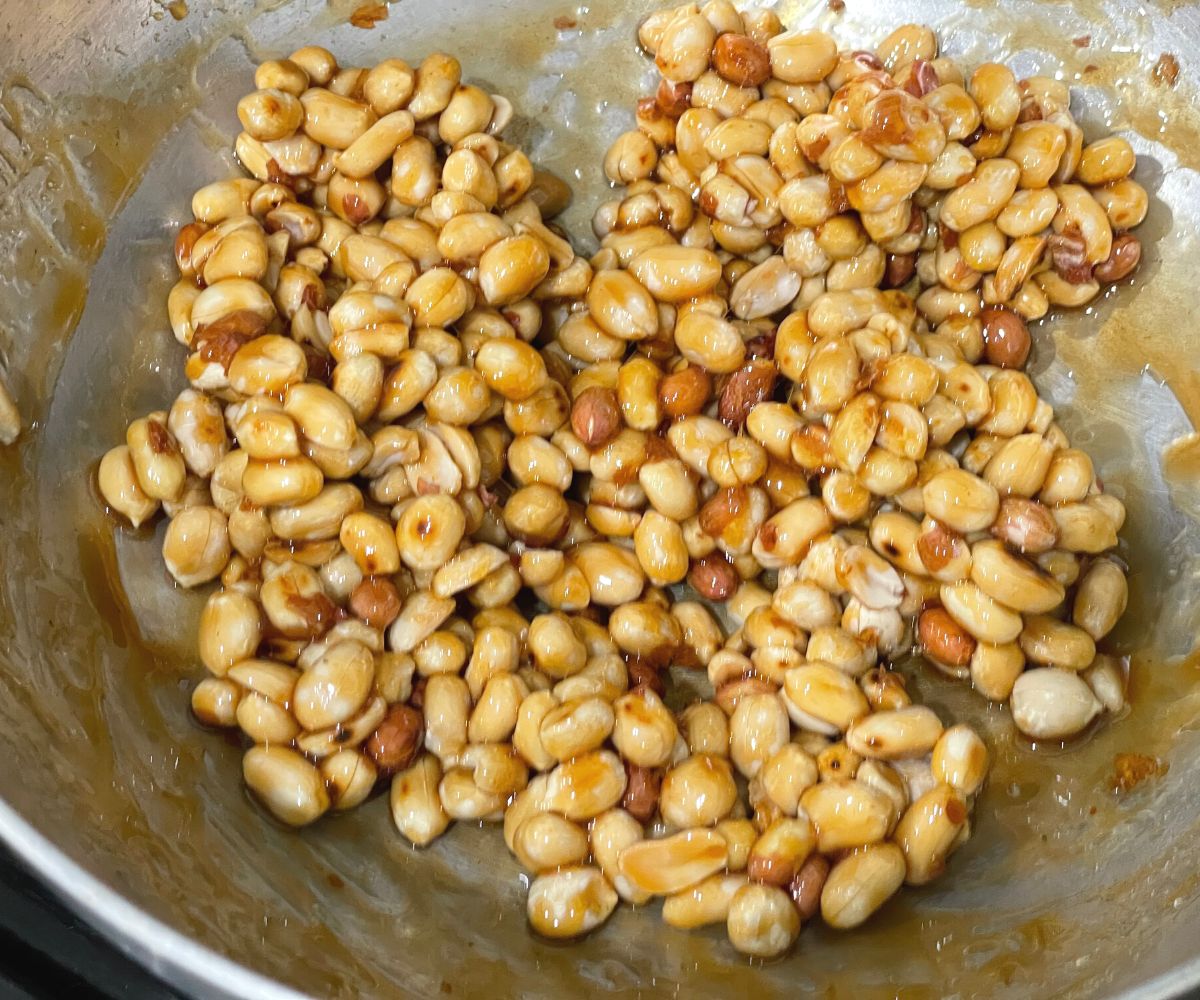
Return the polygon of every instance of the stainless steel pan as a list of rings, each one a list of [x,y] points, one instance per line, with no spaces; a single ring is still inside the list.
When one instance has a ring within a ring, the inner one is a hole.
[[[153,533],[113,532],[92,498],[91,465],[134,415],[160,406],[180,383],[180,356],[164,321],[172,236],[196,187],[230,170],[235,101],[250,85],[253,61],[311,41],[330,46],[346,64],[449,47],[476,78],[512,97],[523,117],[519,133],[537,160],[578,184],[568,223],[581,238],[600,192],[598,161],[648,79],[632,31],[648,5],[598,0],[574,9],[550,0],[401,0],[372,32],[347,26],[350,5],[320,0],[202,3],[162,5],[153,2],[0,4],[0,363],[32,428],[0,458],[0,835],[49,883],[155,971],[202,995],[319,995],[784,995],[812,989],[830,996],[1170,996],[1200,982],[1200,674],[1190,653],[1200,625],[1200,446],[1186,440],[1200,414],[1197,223],[1200,195],[1200,114],[1194,101],[1200,10],[1183,2],[847,0],[842,14],[816,3],[779,4],[785,22],[830,25],[846,40],[869,42],[904,20],[938,25],[948,49],[970,60],[1010,57],[1023,75],[1039,69],[1075,81],[1082,120],[1129,134],[1140,154],[1138,177],[1154,194],[1141,276],[1085,315],[1052,320],[1037,330],[1036,380],[1059,403],[1068,431],[1094,453],[1107,486],[1127,499],[1134,599],[1119,639],[1134,654],[1134,709],[1071,755],[1037,754],[1012,739],[1004,714],[922,676],[924,697],[980,721],[998,760],[972,839],[937,885],[897,900],[871,925],[849,936],[807,930],[794,957],[764,968],[735,959],[719,934],[675,933],[650,913],[623,911],[600,933],[569,949],[534,940],[525,930],[520,879],[495,830],[460,827],[428,852],[413,852],[392,830],[383,799],[299,835],[270,824],[241,790],[237,749],[190,721],[186,694],[200,670],[192,644],[199,599],[170,587]],[[1171,765],[1164,778],[1121,798],[1108,789],[1115,752],[1157,753]],[[1183,70],[1174,89],[1153,84],[1150,70],[1161,52],[1177,55]],[[555,30],[558,15],[576,18],[577,30]]]

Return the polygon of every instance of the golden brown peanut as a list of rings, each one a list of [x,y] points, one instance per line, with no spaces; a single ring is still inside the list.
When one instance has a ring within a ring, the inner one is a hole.
[[[575,824],[553,813],[541,812],[531,816],[517,827],[514,838],[514,853],[519,861],[527,870],[540,874],[567,866],[580,864],[587,861],[589,853],[588,837],[586,832]]]
[[[191,706],[193,714],[200,723],[207,726],[230,728],[237,724],[236,711],[244,692],[241,686],[228,679],[210,677],[201,680],[193,690],[191,698]]]
[[[668,770],[663,779],[659,795],[659,806],[663,819],[676,828],[711,826],[727,816],[737,800],[737,788],[728,762],[720,757],[696,754]]]
[[[857,720],[846,730],[846,743],[851,749],[865,757],[884,760],[893,760],[908,757],[920,757],[932,751],[943,731],[943,727],[935,712],[924,706],[911,706],[896,710],[878,712]]]
[[[282,821],[292,826],[304,826],[314,821],[330,807],[329,798],[319,771],[301,755],[285,748],[256,746],[250,749],[243,758],[243,775],[247,784],[271,812]]]
[[[788,742],[790,731],[788,712],[779,696],[773,693],[752,693],[738,699],[730,719],[730,756],[738,771],[748,778],[756,776],[767,762]]]
[[[970,673],[972,686],[991,701],[1002,702],[1008,700],[1014,684],[1024,668],[1025,662],[1023,653],[1016,642],[1002,644],[979,643],[970,658]]]
[[[1026,619],[1018,640],[1022,650],[1028,660],[1035,664],[1079,671],[1089,666],[1095,658],[1095,643],[1091,635],[1081,628],[1044,615],[1030,615]]]
[[[691,829],[658,840],[641,840],[626,847],[620,852],[619,863],[620,872],[634,888],[653,895],[670,895],[691,886],[725,867],[728,855],[727,843],[719,833],[705,829]]]
[[[893,895],[904,883],[906,871],[905,857],[901,848],[889,841],[859,848],[836,863],[829,872],[820,893],[820,907],[823,920],[836,929],[850,929],[861,925]]]
[[[888,797],[865,783],[851,779],[837,779],[818,783],[803,793],[800,803],[818,832],[817,849],[823,853],[862,846],[880,841],[886,836],[891,823],[892,804]]]
[[[946,857],[957,844],[958,837],[968,817],[966,804],[958,792],[949,785],[939,784],[916,800],[900,819],[893,836],[903,853],[907,871],[905,881],[910,885],[923,885],[937,877],[944,869]]]
[[[225,515],[214,507],[206,506],[187,507],[170,521],[163,541],[163,558],[169,572],[182,586],[193,587],[212,580],[219,575],[229,558],[231,549]]]
[[[944,731],[933,748],[931,763],[934,776],[939,782],[952,786],[965,798],[974,794],[982,784],[988,769],[988,753],[985,745],[976,732],[968,726],[959,724]]]
[[[853,678],[827,663],[811,662],[787,671],[785,676],[784,703],[788,713],[800,727],[831,736],[847,730],[857,720],[868,714],[869,708],[865,697]]]
[[[751,883],[738,890],[730,902],[727,926],[730,941],[738,951],[755,957],[771,958],[781,955],[791,947],[799,933],[800,918],[788,894],[775,887]]]
[[[450,823],[450,816],[445,812],[437,790],[442,779],[442,769],[436,757],[428,753],[422,755],[413,765],[393,777],[390,792],[390,810],[397,829],[416,846],[426,846],[443,833]]]
[[[125,516],[135,529],[159,511],[160,501],[150,496],[143,490],[136,473],[136,468],[127,445],[120,445],[107,452],[101,460],[97,475],[98,486],[102,497],[109,508]]]
[[[702,880],[696,884],[666,898],[663,903],[662,913],[664,921],[671,926],[683,929],[692,929],[726,921],[733,897],[743,886],[748,885],[746,876],[741,874],[716,874]]]
[[[748,857],[747,872],[752,880],[766,884],[785,887],[791,883],[816,845],[816,834],[807,817],[783,817],[772,822],[755,842]]]
[[[545,798],[545,806],[576,822],[594,818],[619,803],[626,787],[626,773],[616,755],[606,749],[586,754],[560,764],[551,771]]]
[[[674,719],[657,694],[647,688],[640,688],[619,697],[613,705],[616,714],[612,735],[613,744],[626,760],[641,767],[651,768],[663,766],[670,759],[678,734]]]

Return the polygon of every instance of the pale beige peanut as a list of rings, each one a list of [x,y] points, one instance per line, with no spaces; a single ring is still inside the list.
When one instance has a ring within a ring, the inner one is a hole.
[[[1058,547],[1069,552],[1097,554],[1117,545],[1117,526],[1110,515],[1096,503],[1096,497],[1085,502],[1064,504],[1053,508],[1051,512],[1058,529]]]
[[[675,648],[682,637],[678,622],[672,617],[667,609],[652,601],[645,600],[621,605],[614,610],[609,621],[611,635],[621,651],[635,656],[650,657]]]
[[[705,701],[695,703],[684,710],[680,718],[683,734],[689,749],[694,755],[706,755],[728,757],[729,751],[729,728],[728,717],[715,703]]]
[[[320,772],[301,755],[283,747],[259,747],[249,749],[243,759],[243,774],[247,784],[270,811],[283,822],[293,826],[304,826],[318,819],[329,807],[329,799]]]
[[[868,759],[862,760],[853,774],[854,779],[868,786],[889,800],[890,808],[889,833],[910,803],[908,783],[899,769],[903,768],[923,765],[923,760],[907,758],[892,764],[880,760]]]
[[[879,58],[890,72],[897,72],[917,59],[932,60],[937,54],[938,48],[936,36],[930,27],[916,24],[906,24],[897,28],[882,41],[876,48]]]
[[[666,80],[676,83],[695,81],[708,67],[710,54],[717,36],[714,28],[700,13],[683,13],[667,22],[658,37],[655,49],[655,61],[659,71]]]
[[[425,690],[423,710],[425,722],[425,746],[444,763],[454,758],[466,746],[471,704],[470,692],[466,683],[462,678],[451,674],[436,674],[428,678]]]
[[[772,958],[781,955],[791,947],[799,933],[800,918],[789,895],[779,888],[752,883],[737,890],[730,903],[727,924],[727,932],[731,942],[739,952],[755,957]]]
[[[624,848],[619,855],[619,871],[634,888],[653,895],[670,895],[691,886],[725,867],[728,855],[727,843],[719,833],[706,829],[689,829],[661,839],[637,841]]]
[[[236,711],[236,717],[239,728],[251,741],[264,746],[280,745],[285,746],[297,738],[300,728],[286,709],[265,697],[254,693],[249,693],[239,701]]]
[[[957,844],[959,836],[968,818],[968,811],[962,796],[948,784],[938,784],[913,802],[898,822],[893,838],[903,852],[906,866],[905,882],[913,886],[926,884],[941,874],[947,857]]]
[[[324,145],[339,150],[346,150],[375,122],[376,116],[369,106],[320,87],[313,87],[301,94],[299,99],[304,115],[303,128],[310,137]]]
[[[187,469],[178,444],[167,427],[168,417],[166,413],[158,412],[132,422],[126,432],[126,444],[139,487],[146,497],[163,501],[175,501],[182,493],[187,475]]]
[[[721,263],[716,254],[710,250],[698,247],[664,245],[642,251],[629,263],[629,271],[660,302],[678,303],[707,294],[715,288],[722,276]]]
[[[434,574],[431,588],[436,597],[449,597],[480,584],[492,573],[505,567],[512,569],[506,552],[485,542],[461,550]]]
[[[376,766],[368,756],[351,749],[345,749],[332,754],[321,761],[319,768],[330,795],[332,808],[336,811],[348,811],[363,803],[375,785],[377,774]]]
[[[451,819],[488,822],[501,820],[506,802],[510,795],[520,790],[520,780],[509,783],[500,791],[494,791],[478,780],[479,769],[466,766],[454,766],[447,761],[447,769],[438,786],[438,795],[444,809]],[[493,749],[482,745],[471,745],[466,750]]]
[[[1065,740],[1082,732],[1101,711],[1103,707],[1086,682],[1075,671],[1048,667],[1026,670],[1014,683],[1010,704],[1014,723],[1021,732],[1032,739]]]
[[[995,488],[977,476],[960,469],[951,469],[936,474],[923,485],[922,492],[926,513],[962,533],[988,528],[994,520],[999,509],[999,496]]]
[[[982,477],[1000,493],[1007,496],[1032,497],[1043,483],[1053,459],[1054,446],[1039,433],[1019,434],[1002,442],[988,461]]]
[[[896,844],[885,842],[859,848],[836,863],[829,872],[821,892],[820,903],[822,919],[832,927],[845,930],[859,926],[883,905],[904,884],[906,869],[904,853]]]
[[[680,582],[687,574],[689,566],[688,554],[681,527],[678,522],[654,510],[650,510],[643,514],[634,532],[635,553],[650,583],[655,586],[665,586]]]
[[[190,701],[192,713],[201,724],[214,727],[231,728],[237,724],[236,711],[243,694],[242,688],[232,681],[223,678],[209,677],[200,681],[193,690]]]
[[[253,458],[247,462],[241,483],[247,498],[259,506],[266,507],[274,505],[303,503],[313,499],[320,493],[324,483],[324,477],[319,467],[311,460],[302,456],[267,462]]]
[[[1091,667],[1084,671],[1081,675],[1106,711],[1116,714],[1124,708],[1126,701],[1127,673],[1125,665],[1116,657],[1100,653],[1096,658]]]
[[[1072,609],[1072,621],[1098,642],[1113,629],[1125,610],[1128,602],[1128,584],[1124,572],[1114,561],[1101,559],[1093,563],[1078,585]]]
[[[1020,178],[1020,168],[1010,160],[997,158],[983,161],[977,169],[973,178],[949,194],[943,202],[940,219],[947,227],[960,232],[980,223],[996,218],[1012,198]]]
[[[406,111],[398,110],[385,115],[374,122],[348,146],[333,159],[339,173],[351,178],[366,178],[391,158],[397,147],[413,135],[414,123],[412,115]]]
[[[1084,242],[1086,261],[1094,265],[1107,260],[1112,250],[1113,241],[1112,228],[1105,211],[1085,187],[1075,184],[1062,184],[1054,188],[1059,200],[1059,209],[1054,218],[1053,227],[1057,233],[1070,232],[1078,235]]]
[[[721,374],[731,373],[739,367],[745,356],[744,343],[733,324],[723,318],[695,309],[683,311],[677,320],[674,333],[676,347],[686,360],[707,370]]]
[[[671,613],[679,625],[682,635],[682,642],[693,651],[699,664],[706,667],[708,663],[721,647],[725,639],[724,633],[712,614],[704,604],[692,601],[679,601],[672,607]]]
[[[302,47],[291,53],[286,60],[290,77],[298,76],[302,73],[307,83],[313,83],[319,86],[329,83],[338,71],[338,62],[329,50],[319,46],[312,45]]]
[[[522,702],[512,737],[514,746],[532,768],[544,771],[553,767],[558,759],[541,744],[541,724],[547,714],[559,704],[559,700],[550,690],[532,691]]]

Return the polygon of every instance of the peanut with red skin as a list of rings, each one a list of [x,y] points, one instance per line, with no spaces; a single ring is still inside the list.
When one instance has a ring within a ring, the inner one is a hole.
[[[622,422],[617,395],[613,390],[599,386],[591,386],[583,391],[575,400],[571,412],[571,425],[576,436],[589,448],[599,448],[615,437],[620,430]]]
[[[659,84],[655,94],[655,101],[659,109],[669,118],[677,119],[691,107],[692,83],[673,83],[663,78]]]
[[[1040,502],[1020,497],[1006,497],[1001,501],[997,517],[990,530],[995,537],[1021,552],[1035,554],[1049,551],[1057,544],[1058,536],[1057,524],[1049,510]]]
[[[1022,369],[1025,365],[1031,349],[1031,339],[1028,328],[1023,318],[1015,312],[1002,306],[988,306],[981,314],[986,359],[988,363],[1003,368]]]
[[[1128,232],[1115,237],[1109,257],[1094,268],[1094,275],[1097,280],[1106,283],[1114,283],[1127,277],[1139,266],[1142,254],[1142,248],[1139,239]]]
[[[373,734],[369,737],[364,746],[365,751],[375,762],[381,775],[394,774],[410,766],[420,752],[423,745],[424,731],[424,720],[420,711],[407,705],[399,704],[392,706]]]
[[[772,397],[777,377],[777,370],[771,361],[756,360],[733,373],[726,382],[721,394],[718,411],[721,420],[732,428],[739,429],[743,426],[751,410],[759,403]]]
[[[689,572],[688,581],[695,590],[704,598],[711,601],[725,601],[737,588],[739,579],[736,569],[720,552],[714,552],[694,561]]]
[[[622,807],[636,819],[643,823],[649,822],[657,811],[663,774],[660,770],[635,765],[625,762],[627,780],[625,792],[621,802]]]
[[[693,365],[681,369],[663,377],[659,384],[659,400],[664,412],[668,417],[676,418],[694,415],[702,410],[712,396],[712,378],[705,369]]]
[[[382,630],[391,624],[399,614],[401,607],[401,600],[395,585],[386,577],[366,577],[353,590],[349,599],[349,609],[354,615],[373,627]]]
[[[770,57],[766,48],[747,35],[728,32],[719,37],[713,50],[713,66],[722,78],[739,87],[758,87],[771,77]]]
[[[810,919],[819,911],[821,891],[828,876],[831,866],[829,862],[823,855],[814,853],[807,858],[787,887],[800,916],[802,922]]]
[[[925,609],[918,619],[918,636],[923,650],[934,659],[946,665],[960,667],[968,665],[976,646],[976,640],[952,618],[946,610],[939,606]]]

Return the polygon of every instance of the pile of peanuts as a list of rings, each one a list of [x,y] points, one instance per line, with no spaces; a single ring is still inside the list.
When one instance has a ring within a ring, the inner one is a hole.
[[[1141,247],[1126,230],[1146,211],[1127,144],[1111,138],[1084,147],[1061,84],[981,66],[966,89],[927,28],[902,27],[875,53],[840,53],[831,37],[717,1],[653,15],[640,30],[665,79],[604,159],[608,177],[628,187],[596,214],[597,254],[585,259],[552,223],[570,192],[501,138],[512,104],[464,82],[452,56],[347,68],[316,46],[258,66],[255,91],[239,101],[236,152],[249,175],[199,189],[174,247],[181,276],[167,303],[189,384],[168,409],[138,419],[98,466],[103,500],[136,527],[166,511],[163,562],[182,587],[219,582],[200,618],[199,655],[209,673],[191,695],[198,720],[245,734],[244,780],[274,817],[296,827],[356,806],[389,781],[392,820],[413,845],[429,845],[456,820],[502,822],[506,845],[529,872],[528,919],[538,934],[569,939],[602,925],[622,899],[636,906],[661,896],[663,919],[681,929],[723,923],[738,951],[765,959],[786,952],[815,913],[833,928],[857,927],[904,885],[928,884],[970,834],[970,807],[987,774],[988,752],[976,732],[912,703],[895,662],[913,651],[1010,709],[1019,729],[1036,740],[1065,740],[1124,704],[1124,664],[1095,649],[1124,611],[1127,583],[1114,549],[1124,515],[1021,370],[1031,347],[1025,319],[1087,300],[1136,265]]]

